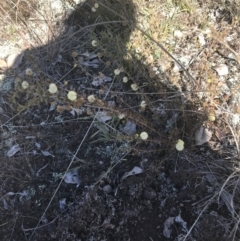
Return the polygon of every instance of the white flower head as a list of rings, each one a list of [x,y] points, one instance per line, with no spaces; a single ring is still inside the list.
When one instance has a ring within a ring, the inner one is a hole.
[[[96,101],[96,97],[93,95],[89,95],[87,98],[89,103],[94,103]]]
[[[140,137],[142,140],[147,140],[148,138],[148,133],[146,132],[141,132]]]
[[[96,47],[98,44],[99,43],[95,40],[91,40],[93,41],[91,43],[93,47]]]
[[[21,84],[21,85],[23,89],[27,89],[29,87],[29,83],[27,81],[23,81]]]
[[[182,151],[184,148],[184,141],[183,141],[180,139],[179,139],[176,145],[176,149],[179,151]]]
[[[119,70],[121,69],[115,69],[114,72],[115,75],[119,75],[121,71]]]
[[[141,101],[140,107],[144,109],[145,109],[147,105],[146,102],[147,101],[142,100],[144,101]]]
[[[125,115],[122,113],[120,113],[119,112],[118,117],[120,120],[125,118]]]
[[[55,94],[58,90],[57,85],[53,83],[52,83],[50,84],[49,85],[49,89],[48,90],[51,94]]]
[[[25,71],[25,74],[28,76],[32,76],[33,74],[33,72],[31,68],[27,68]]]
[[[96,8],[94,7],[93,6],[91,10],[93,11],[91,12],[96,12]]]
[[[77,93],[74,91],[69,91],[67,95],[68,99],[72,101],[75,101],[77,98]]]
[[[99,4],[97,3],[96,4],[95,2],[94,7],[96,10],[99,6]]]
[[[78,53],[74,51],[73,53],[72,51],[72,57],[75,58],[78,56]]]
[[[133,91],[137,91],[138,89],[138,88],[137,84],[131,84],[131,87]]]
[[[123,77],[123,83],[127,83],[128,81],[128,77]]]

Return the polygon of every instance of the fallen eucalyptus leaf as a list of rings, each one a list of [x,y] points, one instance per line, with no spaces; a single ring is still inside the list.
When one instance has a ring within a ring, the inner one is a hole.
[[[77,116],[81,115],[85,112],[85,108],[76,108],[70,107],[73,109],[69,112],[75,117],[77,114]]]
[[[142,168],[136,166],[129,172],[125,172],[121,179],[121,181],[122,181],[128,177],[134,175],[139,174],[143,172]]]
[[[81,56],[79,56],[78,59],[79,64],[85,66],[89,67],[98,68],[100,63],[101,62],[97,59],[87,60],[83,60],[85,59]]]
[[[202,125],[200,128],[200,129],[195,132],[195,141],[196,145],[201,145],[207,142],[211,139],[212,135],[212,132],[206,128],[205,129]]]
[[[7,151],[7,156],[10,157],[14,156],[20,149],[19,145],[17,144],[13,146],[12,146],[8,152]]]
[[[6,194],[4,195],[13,196],[14,195],[27,196],[27,192],[25,191],[21,192],[13,193],[15,192],[9,192]]]
[[[87,59],[91,59],[99,57],[98,56],[98,55],[94,53],[89,53],[87,50],[85,53],[81,54],[83,56],[87,58]]]
[[[77,170],[75,170],[67,172],[64,179],[65,183],[72,184],[77,184],[77,186],[79,186],[81,182],[79,177],[78,174]]]
[[[171,236],[172,231],[171,227],[174,223],[175,219],[175,217],[170,217],[166,219],[164,223],[164,227],[163,234],[166,238],[170,238]]]
[[[129,120],[128,120],[125,125],[123,129],[123,132],[128,135],[134,135],[136,132],[136,124],[133,122]]]
[[[6,194],[4,195],[12,196],[16,194],[13,192],[9,192]]]
[[[98,86],[106,82],[109,82],[113,79],[110,77],[106,76],[102,74],[99,76],[94,76],[93,78],[92,85],[97,86]]]
[[[105,123],[107,121],[112,119],[112,116],[107,115],[104,111],[100,111],[96,113],[96,118],[101,122]]]
[[[37,137],[35,136],[26,136],[25,139],[35,139]]]
[[[39,150],[41,147],[40,143],[36,142],[35,141],[35,145]]]
[[[49,156],[56,157],[54,155],[47,151],[42,151],[41,149],[41,153],[45,156]]]
[[[14,69],[18,67],[19,67],[20,63],[21,64],[23,56],[24,56],[24,52],[20,53],[14,53],[8,56],[7,60],[7,64],[9,68],[13,68]]]
[[[9,209],[9,205],[8,205],[6,200],[4,198],[3,201],[3,206],[5,210],[8,210]]]
[[[223,189],[220,195],[221,195],[221,197],[228,209],[232,216],[233,218],[234,216],[235,211],[234,207],[233,200],[233,195],[229,193],[229,192],[224,189]]]
[[[186,232],[187,232],[187,222],[185,222],[182,218],[180,214],[179,215],[175,217],[175,222],[180,224],[181,225],[183,230]]]
[[[64,199],[59,200],[59,206],[61,210],[65,209],[66,205],[66,198],[62,198]]]

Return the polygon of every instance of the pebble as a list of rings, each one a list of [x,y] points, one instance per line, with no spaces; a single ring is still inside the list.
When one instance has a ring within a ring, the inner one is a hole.
[[[104,192],[108,194],[109,193],[113,190],[112,189],[111,185],[107,184],[108,185],[105,185],[102,189]]]
[[[219,64],[219,65],[215,67],[215,69],[217,72],[219,76],[223,76],[228,75],[228,69],[227,65],[223,64]]]
[[[0,59],[0,69],[6,69],[7,67],[7,63],[4,61],[6,60]]]
[[[149,187],[146,189],[145,189],[143,193],[144,197],[144,198],[148,199],[152,199],[156,198],[156,195],[157,197],[156,191]]]

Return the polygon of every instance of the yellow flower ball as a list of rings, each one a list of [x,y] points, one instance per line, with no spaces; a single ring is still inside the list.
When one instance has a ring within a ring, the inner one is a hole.
[[[95,40],[91,40],[93,41],[91,43],[93,47],[96,47],[98,44],[99,43]]]
[[[95,96],[93,95],[89,95],[87,98],[89,103],[94,103],[96,100]]]
[[[29,87],[29,83],[27,81],[23,81],[22,84],[21,84],[23,89],[27,89]]]
[[[147,105],[146,102],[147,101],[142,100],[144,101],[141,101],[140,107],[144,109],[145,109]]]
[[[142,140],[147,140],[148,138],[148,133],[146,132],[141,132],[140,137]]]
[[[78,54],[77,52],[72,52],[72,57],[75,58],[79,55]]]
[[[27,68],[25,71],[25,74],[28,76],[32,76],[33,74],[33,72],[31,68]]]
[[[120,120],[125,118],[125,115],[122,113],[120,113],[119,112],[118,117]]]
[[[128,82],[128,77],[123,77],[123,82],[126,83]]]
[[[208,116],[208,120],[214,122],[216,119],[215,115],[212,113],[211,112]]]
[[[138,89],[138,88],[137,84],[131,84],[131,87],[133,91],[137,91]]]
[[[77,93],[74,91],[69,91],[67,95],[68,99],[72,101],[75,101],[77,98]]]
[[[184,148],[184,141],[183,141],[180,139],[179,139],[176,145],[176,149],[179,151],[182,151]]]
[[[58,89],[56,85],[57,84],[51,83],[49,86],[49,87],[48,91],[52,94],[53,94],[57,93]]]
[[[119,75],[121,71],[119,70],[121,69],[115,69],[114,72],[115,75]]]

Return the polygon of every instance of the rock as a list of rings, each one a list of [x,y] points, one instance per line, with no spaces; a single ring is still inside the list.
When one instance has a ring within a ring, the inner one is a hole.
[[[214,68],[216,72],[217,72],[219,76],[223,76],[228,75],[228,69],[227,65],[223,64],[220,64]]]
[[[108,185],[105,185],[102,189],[104,192],[108,194],[109,193],[113,190],[112,189],[111,185],[107,184]]]
[[[7,60],[7,64],[9,68],[13,68],[14,69],[19,68],[17,67],[21,64],[23,56],[24,56],[24,52],[20,53],[14,53],[8,56]]]
[[[0,69],[6,69],[7,67],[7,63],[2,59],[0,59]]]
[[[145,189],[143,193],[144,198],[148,199],[152,199],[156,198],[156,195],[157,197],[156,191],[149,187]]]
[[[178,38],[179,39],[183,37],[183,33],[179,30],[175,30],[173,34],[175,38]]]

